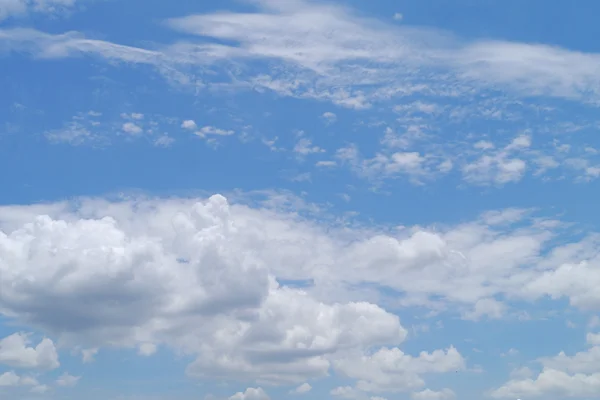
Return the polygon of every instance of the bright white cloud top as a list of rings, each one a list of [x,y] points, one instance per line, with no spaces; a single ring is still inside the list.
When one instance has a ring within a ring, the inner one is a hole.
[[[208,4],[87,0],[0,0],[0,122],[0,397],[15,399],[224,400],[343,399],[366,400],[559,399],[600,400],[600,222],[596,204],[600,167],[597,110],[600,99],[600,47],[591,39],[599,28],[589,17],[598,7],[536,1],[516,7],[511,3],[479,5],[460,0],[449,6],[420,1],[367,3],[338,0],[245,0]]]

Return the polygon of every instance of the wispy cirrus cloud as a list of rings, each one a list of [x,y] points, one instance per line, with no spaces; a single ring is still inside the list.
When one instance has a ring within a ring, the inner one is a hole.
[[[546,45],[496,41],[469,41],[458,38],[448,32],[388,23],[358,16],[350,9],[338,5],[301,1],[275,5],[269,1],[256,1],[257,12],[217,12],[169,19],[166,25],[176,30],[203,38],[202,42],[191,41],[157,45],[152,49],[128,46],[88,38],[76,32],[54,35],[26,29],[0,30],[0,39],[8,49],[28,52],[37,57],[55,58],[90,54],[114,61],[156,65],[166,75],[183,74],[202,75],[202,69],[188,69],[194,66],[203,68],[218,63],[222,69],[233,61],[253,68],[236,77],[236,85],[243,87],[261,87],[286,95],[327,100],[343,106],[362,108],[374,102],[412,93],[432,94],[438,96],[470,96],[476,91],[503,90],[518,96],[549,96],[594,103],[600,99],[600,54],[583,53]],[[284,68],[277,71],[255,63],[262,60],[281,63]],[[221,44],[223,40],[236,43],[231,45]]]

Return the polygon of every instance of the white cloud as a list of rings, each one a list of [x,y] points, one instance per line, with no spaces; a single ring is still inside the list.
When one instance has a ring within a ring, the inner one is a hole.
[[[140,345],[138,350],[138,354],[145,356],[150,356],[157,352],[157,347],[155,344],[151,343],[144,343]]]
[[[474,146],[476,149],[487,150],[494,149],[495,147],[495,146],[492,142],[482,140],[475,143]]]
[[[122,130],[127,133],[132,135],[136,135],[142,133],[142,128],[137,125],[136,124],[131,122],[127,122],[122,125]]]
[[[222,136],[226,136],[233,135],[235,132],[232,130],[227,130],[221,129],[211,126],[205,126],[194,132],[196,136],[202,137],[206,137],[207,135]]]
[[[339,397],[346,399],[357,400],[386,400],[388,399],[378,396],[370,396],[366,393],[356,388],[349,386],[344,386],[342,387],[337,387],[331,390],[330,393],[332,396]]]
[[[195,121],[193,120],[186,120],[182,122],[181,127],[184,129],[191,130],[195,130],[197,129],[197,125]]]
[[[290,394],[303,394],[307,393],[312,390],[312,386],[306,382],[302,384],[294,389],[290,391]]]
[[[43,393],[47,392],[50,388],[46,385],[39,384],[36,378],[29,376],[20,376],[13,371],[9,371],[4,373],[0,374],[0,392],[2,388],[13,387],[31,387],[30,392],[35,393]]]
[[[466,364],[464,359],[455,348],[451,347],[445,351],[437,350],[431,353],[421,352],[417,358],[406,354],[397,348],[383,348],[370,355],[351,356],[339,358],[334,362],[336,370],[351,378],[358,380],[357,385],[358,389],[365,392],[385,392],[406,391],[422,387],[425,383],[420,375],[430,373],[445,373],[464,369]]]
[[[359,390],[350,386],[345,386],[341,387],[337,387],[331,390],[330,393],[333,396],[340,397],[348,399],[358,399],[365,398],[365,394]]]
[[[343,164],[347,165],[359,176],[374,181],[379,181],[386,178],[391,178],[399,176],[407,176],[412,183],[421,184],[425,179],[432,178],[434,170],[441,172],[435,159],[434,159],[415,151],[401,151],[378,153],[372,158],[366,158],[362,156],[355,145],[351,145],[337,150],[336,155],[337,159]]]
[[[587,344],[594,346],[600,346],[600,334],[588,333],[587,332],[586,339]]]
[[[8,371],[0,375],[0,387],[21,386],[34,386],[38,384],[34,378],[30,377],[22,377],[18,375],[13,371]]]
[[[169,147],[176,140],[166,134],[159,137],[154,141],[154,145],[158,147]]]
[[[170,80],[185,85],[193,85],[202,78],[200,69],[190,74],[190,66],[225,68],[235,79],[224,83],[241,88],[262,88],[276,91],[284,95],[330,101],[345,107],[365,108],[374,102],[388,99],[396,95],[423,92],[431,94],[457,96],[479,90],[500,89],[522,96],[555,96],[578,101],[597,101],[600,96],[600,79],[596,72],[600,65],[600,54],[584,53],[550,46],[493,40],[463,41],[448,33],[425,28],[387,23],[357,16],[353,10],[335,5],[304,1],[286,2],[276,6],[269,0],[256,0],[256,12],[219,12],[188,16],[169,20],[167,24],[176,30],[212,39],[237,43],[233,45],[202,42],[177,43],[150,50],[90,39],[74,32],[52,35],[29,29],[9,29],[0,31],[0,40],[8,48],[30,53],[35,56],[52,58],[91,54],[110,60],[153,65]],[[258,58],[279,62],[283,68],[259,71],[255,76],[241,76],[228,66],[233,59],[237,62]]]
[[[331,112],[324,112],[322,116],[328,123],[332,123],[336,121],[337,119],[337,115]]]
[[[178,200],[174,203],[155,203],[162,210],[139,216],[126,204],[98,203],[94,200],[75,214],[36,217],[16,230],[0,236],[0,267],[3,277],[3,307],[18,319],[57,335],[65,344],[94,348],[107,345],[128,347],[139,346],[146,352],[148,343],[161,343],[199,355],[186,371],[193,376],[262,381],[273,383],[302,383],[309,378],[325,376],[330,366],[329,355],[343,349],[359,349],[371,345],[401,342],[406,334],[397,317],[373,304],[359,302],[331,303],[319,301],[304,291],[282,287],[275,283],[270,267],[279,264],[275,259],[293,254],[293,247],[276,245],[269,239],[253,238],[251,225],[269,221],[265,228],[272,229],[289,222],[266,219],[249,208],[228,205],[223,197],[215,196],[204,203]],[[260,248],[262,242],[276,253],[252,256],[244,247]],[[62,265],[73,265],[74,269],[64,272],[61,280],[49,286],[48,280],[61,271]],[[8,353],[2,360],[15,364],[17,357]],[[127,286],[130,276],[136,276],[136,288]],[[33,283],[25,283],[24,279],[31,274],[37,277]],[[24,254],[24,243],[37,249]],[[47,256],[52,248],[61,249],[53,256]],[[96,211],[113,217],[95,216]],[[61,319],[48,317],[60,313]],[[11,211],[11,219],[20,214]],[[53,243],[52,247],[44,247],[44,243]]]
[[[394,20],[399,21],[403,20],[404,17],[402,13],[398,13],[398,12],[394,14],[393,17]]]
[[[552,369],[544,369],[535,379],[515,380],[510,381],[500,388],[492,392],[492,397],[499,398],[512,398],[519,397],[538,398],[547,395],[559,395],[567,397],[575,397],[588,398],[597,395],[600,390],[600,373],[587,375],[581,373],[570,375],[565,372]]]
[[[489,184],[502,185],[513,182],[516,182],[522,179],[527,168],[527,162],[514,153],[528,149],[531,145],[531,137],[524,135],[519,135],[509,144],[502,149],[492,153],[486,153],[476,160],[465,164],[462,168],[464,179],[471,183],[485,185]],[[493,149],[493,144],[486,142],[477,142],[475,147],[484,151]]]
[[[41,385],[34,386],[31,390],[32,393],[41,394],[42,394],[46,393],[50,391],[50,387],[49,386],[44,384],[39,384]]]
[[[266,392],[262,388],[258,387],[259,388],[247,388],[245,392],[239,392],[230,397],[229,396],[229,400],[270,400],[270,398]]]
[[[81,123],[76,121],[72,121],[63,128],[49,131],[45,133],[46,138],[51,142],[56,143],[67,143],[73,145],[80,145],[87,142],[96,140],[98,138],[89,129]]]
[[[280,197],[272,195],[261,209],[230,203],[219,195],[206,199],[155,199],[133,198],[117,202],[94,199],[43,205],[0,207],[0,268],[3,312],[24,326],[35,326],[90,359],[103,346],[133,348],[146,355],[159,345],[198,356],[187,368],[187,374],[198,378],[296,385],[327,375],[331,369],[357,380],[358,391],[417,390],[424,388],[424,374],[464,368],[464,361],[457,349],[427,351],[412,357],[399,349],[407,333],[396,316],[373,303],[389,300],[384,292],[366,298],[358,288],[365,285],[394,289],[396,306],[422,306],[461,315],[503,317],[511,312],[511,305],[499,299],[530,301],[548,296],[568,298],[575,306],[599,311],[600,305],[595,276],[600,238],[593,233],[579,241],[558,246],[556,240],[566,227],[554,221],[515,208],[484,214],[476,220],[433,230],[422,227],[407,227],[393,232],[375,227],[351,229],[300,217],[297,213],[285,212]],[[35,348],[27,347],[24,336],[16,334],[2,341],[0,361],[12,367],[56,368],[59,362],[52,342],[47,338]],[[311,281],[313,285],[303,289],[281,286],[274,279]],[[547,368],[557,368],[548,360]],[[386,346],[372,353],[367,350]]]
[[[314,145],[310,139],[306,138],[301,138],[296,144],[293,149],[295,153],[301,156],[305,156],[310,154],[321,153],[326,151],[320,147]]]
[[[449,389],[444,389],[440,391],[433,391],[429,389],[425,389],[425,390],[418,392],[413,393],[410,397],[414,400],[447,400],[455,398],[455,395],[453,391]]]
[[[528,367],[524,367],[518,368],[511,371],[510,376],[511,378],[516,379],[526,379],[531,378],[534,374],[532,370]]]
[[[80,379],[81,377],[77,376],[73,376],[65,372],[56,380],[56,384],[59,386],[64,387],[72,387],[76,385]]]
[[[334,161],[330,160],[322,160],[324,161],[319,161],[315,163],[315,166],[323,168],[327,168],[336,167],[337,165],[338,164]]]
[[[26,1],[22,0],[0,0],[0,21],[10,16],[15,15],[19,15],[24,14],[27,10],[27,5]]]
[[[59,367],[58,355],[56,349],[52,340],[45,338],[35,347],[27,347],[30,344],[29,335],[21,333],[16,333],[0,340],[0,363],[11,367],[22,368],[31,368],[51,370]]]
[[[600,347],[594,346],[584,351],[577,353],[573,356],[567,356],[564,352],[560,352],[557,356],[538,359],[544,368],[535,378],[523,377],[516,377],[490,393],[497,398],[526,397],[530,398],[557,395],[565,397],[594,397],[600,390]]]
[[[91,348],[89,349],[85,349],[81,350],[82,358],[82,362],[85,363],[90,363],[94,361],[94,356],[98,353],[99,349],[97,348]]]
[[[486,299],[481,299],[476,302],[472,311],[467,312],[463,313],[464,319],[477,320],[485,316],[491,319],[496,319],[500,318],[504,315],[506,310],[506,306],[502,303],[492,298]]]
[[[469,79],[478,81],[480,85],[500,85],[519,91],[568,97],[584,97],[588,89],[597,96],[600,81],[594,72],[600,64],[600,56],[569,51],[548,46],[497,41],[461,42],[447,34],[411,27],[390,25],[356,16],[351,10],[337,6],[300,1],[276,7],[270,1],[259,1],[261,11],[251,13],[216,13],[190,16],[171,20],[169,25],[184,32],[239,42],[239,46],[211,46],[202,50],[224,57],[261,57],[281,60],[290,65],[315,72],[322,77],[321,81],[349,84],[353,80],[358,83],[367,79],[371,82],[394,84],[392,76],[395,72],[404,78],[411,72],[420,68],[447,68],[455,72],[443,78],[453,77],[463,84]],[[361,77],[361,60],[381,64],[375,76],[371,73]],[[336,35],[329,35],[330,29],[336,30]]]
[[[121,118],[125,119],[136,120],[143,120],[144,118],[144,114],[140,113],[131,113],[129,114],[125,113],[121,113]]]

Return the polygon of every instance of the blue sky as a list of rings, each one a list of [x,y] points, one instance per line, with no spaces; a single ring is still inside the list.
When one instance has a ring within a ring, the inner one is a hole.
[[[346,399],[363,400],[600,399],[600,218],[596,212],[600,163],[597,110],[600,103],[600,52],[597,2],[537,1],[374,1],[242,0],[218,2],[113,0],[0,0],[0,397],[15,399],[213,400]]]

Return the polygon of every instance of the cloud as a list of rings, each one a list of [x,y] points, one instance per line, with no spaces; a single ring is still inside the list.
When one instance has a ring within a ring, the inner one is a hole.
[[[326,122],[331,124],[337,120],[337,115],[332,112],[326,112],[322,114],[322,117]]]
[[[56,384],[59,386],[64,387],[72,387],[76,385],[80,379],[82,377],[74,376],[73,376],[65,372],[56,380]]]
[[[560,352],[557,356],[538,359],[544,369],[534,378],[527,377],[512,379],[499,388],[491,392],[492,396],[498,398],[524,397],[533,398],[554,395],[569,397],[594,397],[600,389],[600,347],[595,346],[571,356],[567,356],[564,352]]]
[[[214,127],[215,126],[205,126],[196,131],[195,134],[196,135],[200,137],[204,137],[212,135],[213,136],[229,136],[234,134],[235,132],[232,130],[226,130]]]
[[[359,390],[350,386],[344,386],[342,387],[337,387],[331,390],[330,393],[332,396],[355,400],[386,400],[388,399],[378,396],[371,396],[366,393]]]
[[[225,69],[235,80],[223,83],[240,88],[273,90],[281,95],[329,101],[344,107],[367,108],[373,103],[394,97],[418,92],[442,97],[471,96],[474,92],[500,89],[518,96],[551,96],[583,102],[597,102],[600,95],[600,79],[596,73],[600,65],[600,55],[573,51],[547,45],[488,40],[466,41],[446,32],[405,25],[392,24],[359,16],[351,9],[335,5],[304,1],[287,2],[276,7],[269,0],[253,1],[257,8],[254,12],[218,12],[187,16],[167,20],[166,25],[185,34],[198,35],[203,40],[166,44],[150,49],[122,45],[89,38],[75,32],[53,35],[29,29],[9,29],[0,31],[0,39],[7,49],[29,53],[36,57],[55,58],[90,55],[101,57],[109,61],[153,65],[170,80],[184,85],[193,86],[207,76],[206,71]],[[232,62],[250,63],[256,59],[280,62],[281,68],[260,70],[256,75],[242,76],[237,68],[230,68]]]
[[[143,129],[137,125],[131,122],[127,122],[122,125],[122,130],[127,133],[133,135],[137,135],[143,132]]]
[[[0,21],[10,16],[17,15],[21,15],[26,13],[27,9],[27,5],[26,1],[22,0],[0,0]]]
[[[160,147],[165,147],[163,148],[169,147],[174,143],[175,139],[174,139],[166,134],[165,134],[155,139],[154,144],[155,146]]]
[[[140,113],[132,113],[128,114],[126,113],[122,113],[121,116],[124,119],[139,120],[143,120],[144,118],[144,114]]]
[[[337,387],[331,390],[330,393],[333,396],[340,397],[348,399],[359,399],[366,398],[365,394],[359,390],[350,386],[345,386],[341,387]]]
[[[94,361],[94,356],[98,353],[99,349],[97,348],[93,348],[89,349],[85,349],[81,350],[82,358],[82,362],[85,363],[90,363]]]
[[[586,341],[589,345],[596,346],[600,346],[600,334],[588,333],[586,336]]]
[[[231,215],[231,207],[222,196],[214,196],[205,202],[179,200],[174,203],[155,203],[161,210],[142,216],[126,205],[104,203],[111,217],[63,215],[34,217],[16,230],[0,236],[0,266],[3,277],[1,309],[19,321],[56,335],[66,344],[87,348],[110,347],[140,347],[142,352],[148,354],[148,343],[161,343],[199,356],[187,369],[190,376],[278,383],[302,383],[309,378],[325,376],[330,368],[329,355],[345,349],[360,349],[366,346],[401,342],[407,334],[396,316],[373,304],[361,302],[330,303],[319,301],[305,291],[279,286],[268,268],[276,261],[260,255],[253,256],[243,248],[271,247],[274,243],[259,237],[253,239],[252,226],[263,218],[243,206],[239,218]],[[8,353],[3,359],[14,365],[20,359]],[[92,208],[80,212],[105,213],[88,202]],[[287,257],[280,249],[268,257]],[[53,256],[48,255],[52,248],[63,249]],[[28,274],[34,274],[37,280],[27,283]],[[53,276],[61,276],[60,280],[49,286]],[[299,337],[296,330],[300,325],[304,333]],[[286,224],[285,219],[271,226]],[[45,247],[44,243],[53,243],[52,247]],[[47,340],[37,348],[46,346]]]
[[[46,138],[53,143],[65,143],[73,145],[80,145],[89,141],[93,141],[97,138],[89,129],[79,122],[73,121],[61,129],[52,130],[45,133]]]
[[[466,364],[465,360],[455,348],[452,347],[446,350],[437,350],[431,353],[421,352],[417,358],[406,354],[397,348],[383,348],[370,355],[353,356],[341,358],[335,361],[336,370],[349,377],[357,380],[357,389],[366,392],[400,392],[420,388],[425,384],[420,374],[445,373],[464,369]]]
[[[440,391],[433,391],[429,389],[425,389],[425,390],[418,392],[413,393],[410,397],[414,400],[446,400],[455,398],[455,395],[453,391],[449,389],[444,389]]]
[[[438,173],[447,171],[442,171],[439,167],[439,160],[434,156],[424,155],[416,151],[390,151],[376,153],[374,157],[368,158],[363,156],[356,145],[349,145],[337,150],[336,157],[341,164],[347,166],[360,177],[367,179],[374,182],[380,182],[385,179],[399,177],[403,176],[408,178],[412,183],[421,184],[427,179],[431,179]]]
[[[504,86],[506,90],[572,98],[598,97],[600,82],[595,72],[600,64],[600,55],[574,52],[550,46],[487,40],[471,42],[462,41],[448,33],[407,26],[396,26],[358,16],[350,9],[335,5],[301,1],[275,7],[268,1],[258,1],[259,12],[238,13],[222,12],[189,16],[170,20],[168,25],[180,31],[214,39],[234,41],[236,45],[218,47],[218,54],[222,57],[278,59],[293,68],[316,73],[312,77],[322,83],[336,83],[350,87],[350,82],[392,85],[385,90],[381,88],[376,95],[416,89],[414,84],[399,84],[415,70],[439,70],[445,81],[452,80],[454,87],[465,88],[473,82],[480,87]],[[445,90],[443,82],[432,80],[426,87],[439,92]],[[365,74],[364,62],[378,66]],[[283,84],[281,91],[289,91],[289,85]],[[282,82],[279,77],[272,77],[271,82]],[[216,53],[217,45],[206,46]],[[330,29],[334,29],[337,35],[329,35]]]
[[[480,184],[484,185],[489,184],[501,185],[512,182],[516,182],[522,179],[525,173],[528,163],[519,157],[517,152],[528,149],[531,145],[531,138],[526,135],[519,135],[501,150],[490,153],[493,148],[491,144],[486,142],[480,142],[476,143],[475,147],[485,152],[481,157],[474,161],[463,166],[462,170],[465,180],[471,183]]]
[[[259,388],[247,388],[245,392],[239,392],[229,398],[229,400],[270,400],[270,398],[267,394],[262,388],[258,387]]]
[[[445,227],[406,227],[392,232],[381,227],[351,228],[336,225],[314,207],[303,206],[320,217],[312,219],[287,210],[284,204],[297,204],[294,200],[273,194],[254,208],[216,195],[206,199],[173,198],[169,199],[133,198],[117,201],[94,198],[51,204],[0,207],[0,233],[1,313],[19,324],[41,330],[89,359],[102,347],[131,348],[149,356],[159,345],[196,357],[187,367],[188,375],[199,378],[270,384],[298,385],[335,371],[357,381],[356,389],[362,392],[408,391],[424,389],[426,374],[450,372],[467,367],[461,353],[454,347],[409,355],[400,347],[408,334],[398,317],[381,306],[422,307],[459,316],[505,318],[513,313],[513,301],[531,301],[548,296],[569,298],[573,305],[592,310],[600,309],[594,276],[598,259],[599,237],[592,233],[577,242],[559,244],[562,233],[572,238],[564,224],[516,208],[485,213],[472,221]],[[52,341],[46,338],[35,348],[27,347],[26,335],[16,334],[2,340],[0,362],[16,368],[57,368],[58,358]],[[292,288],[279,282],[292,280],[310,282],[306,288]],[[387,296],[389,288],[398,295]],[[556,369],[550,360],[545,366]],[[587,354],[596,355],[593,347]]]
[[[23,386],[36,386],[39,384],[35,378],[27,376],[21,376],[17,375],[14,371],[8,371],[0,375],[0,387]]]
[[[301,156],[305,156],[310,154],[321,153],[326,151],[320,147],[314,145],[310,139],[306,138],[301,138],[296,144],[293,149],[295,153]]]
[[[34,386],[31,390],[32,393],[41,394],[43,394],[51,390],[49,386],[44,384],[39,384],[41,385]]]
[[[508,382],[503,386],[492,393],[492,397],[499,398],[514,398],[518,396],[522,397],[537,398],[547,395],[561,395],[567,397],[580,397],[584,398],[597,395],[600,388],[600,373],[587,375],[581,373],[570,375],[565,372],[552,369],[544,369],[535,379],[517,380],[512,380]]]
[[[294,389],[290,391],[290,394],[303,394],[307,393],[312,390],[312,386],[306,382],[302,384]]]
[[[21,333],[16,333],[0,340],[0,363],[11,367],[20,368],[31,368],[49,370],[55,369],[59,367],[58,355],[56,349],[52,340],[45,338],[35,347],[27,347],[30,344],[29,335]]]
[[[322,160],[324,161],[319,161],[315,163],[315,166],[323,168],[327,168],[336,167],[337,165],[338,164],[334,161],[330,160]]]
[[[57,13],[72,8],[75,4],[77,0],[0,0],[0,21],[10,17],[20,17],[25,15],[30,12],[43,13]]]
[[[181,125],[181,129],[182,128],[189,131],[193,131],[194,134],[200,137],[204,138],[208,136],[229,136],[235,133],[233,130],[226,130],[222,129],[212,126],[205,126],[200,129],[194,120],[184,120]]]
[[[195,130],[197,129],[197,125],[195,121],[191,120],[186,120],[182,122],[181,127],[184,129],[191,130]]]

